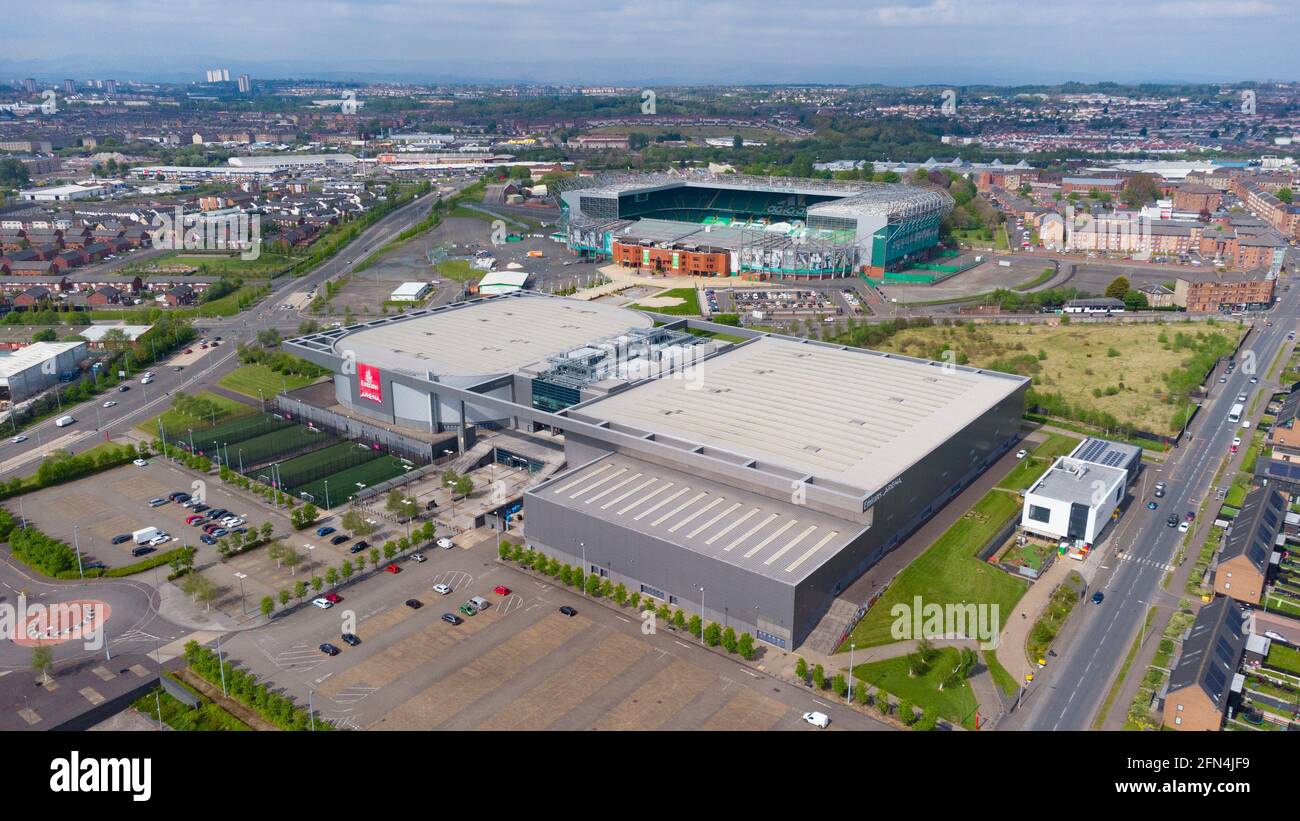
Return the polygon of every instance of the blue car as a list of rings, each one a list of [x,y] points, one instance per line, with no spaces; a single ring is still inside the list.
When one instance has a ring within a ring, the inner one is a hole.
[[[202,543],[210,545],[214,545],[217,543],[217,539],[209,535],[205,534],[201,536],[200,535],[199,539]]]
[[[1095,604],[1099,604],[1103,601],[1104,597],[1104,593],[1100,591],[1096,591],[1092,597],[1092,602]]]
[[[319,537],[323,537],[335,532],[335,528],[328,526],[324,526],[316,529],[316,535]]]

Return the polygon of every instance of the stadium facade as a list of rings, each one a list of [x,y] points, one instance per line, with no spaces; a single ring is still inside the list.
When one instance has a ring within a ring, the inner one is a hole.
[[[649,174],[579,178],[567,182],[559,194],[563,231],[570,251],[660,273],[706,276],[744,276],[752,279],[841,277],[895,270],[926,257],[938,243],[941,220],[954,207],[951,197],[943,190],[896,184],[692,173],[687,175]]]
[[[511,428],[563,437],[565,466],[526,491],[521,531],[530,547],[596,574],[787,649],[800,645],[842,591],[1017,442],[1027,380],[1023,377],[521,291],[420,311],[293,339],[286,348],[335,372],[335,398],[350,410],[386,423],[457,433],[463,448],[486,429]],[[700,336],[701,330],[746,337],[736,344]]]

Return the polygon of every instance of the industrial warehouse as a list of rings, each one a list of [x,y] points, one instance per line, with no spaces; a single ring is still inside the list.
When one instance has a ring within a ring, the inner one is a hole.
[[[842,591],[995,461],[1017,440],[1027,378],[771,334],[524,291],[422,310],[302,337],[286,343],[289,350],[333,370],[336,403],[352,414],[430,434],[454,433],[461,453],[499,429],[564,441],[564,467],[529,487],[523,498],[522,535],[531,547],[643,593],[737,627],[783,649],[800,645]],[[707,338],[712,331],[745,337],[739,344]]]
[[[920,261],[938,244],[941,221],[955,203],[943,190],[895,184],[721,175],[648,174],[581,178],[568,181],[559,198],[566,242],[570,251],[653,272],[700,276],[744,276],[755,279],[784,278],[809,279],[883,273]]]

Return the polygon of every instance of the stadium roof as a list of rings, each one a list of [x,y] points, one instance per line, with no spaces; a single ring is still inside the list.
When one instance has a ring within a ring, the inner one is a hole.
[[[338,355],[352,350],[359,362],[418,375],[490,375],[510,373],[546,357],[580,346],[595,338],[613,335],[634,327],[650,327],[653,321],[644,313],[605,304],[526,294],[473,301],[386,320],[377,320],[337,339],[332,346]]]
[[[529,492],[577,513],[595,517],[770,578],[793,584],[809,575],[848,544],[863,529],[863,525],[821,513],[809,507],[747,492],[737,487],[653,464],[616,452],[554,478]]]
[[[871,492],[883,486],[1025,384],[1024,377],[959,367],[853,348],[838,347],[769,336],[736,346],[695,366],[698,379],[659,378],[572,409],[579,416],[679,438]]]

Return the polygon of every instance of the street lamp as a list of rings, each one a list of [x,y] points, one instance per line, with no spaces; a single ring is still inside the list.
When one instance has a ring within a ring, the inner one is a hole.
[[[238,571],[233,574],[240,581],[241,595],[241,609],[244,615],[247,616],[244,586],[244,581],[247,577],[247,574]]]
[[[855,643],[850,643],[850,663],[848,671],[848,692],[846,696],[846,703],[851,704],[853,695],[853,656],[855,648]]]
[[[331,507],[329,498],[328,487],[328,479],[324,479],[324,486],[326,506],[326,511]]]
[[[583,583],[581,589],[582,595],[586,595],[585,591],[586,589],[586,577],[588,569],[585,553],[585,542],[580,541],[580,547],[582,555],[582,571]]]
[[[704,597],[705,588],[701,585],[699,588],[701,594],[700,615],[701,624],[700,626],[701,632],[699,637],[701,646],[704,646]]]

